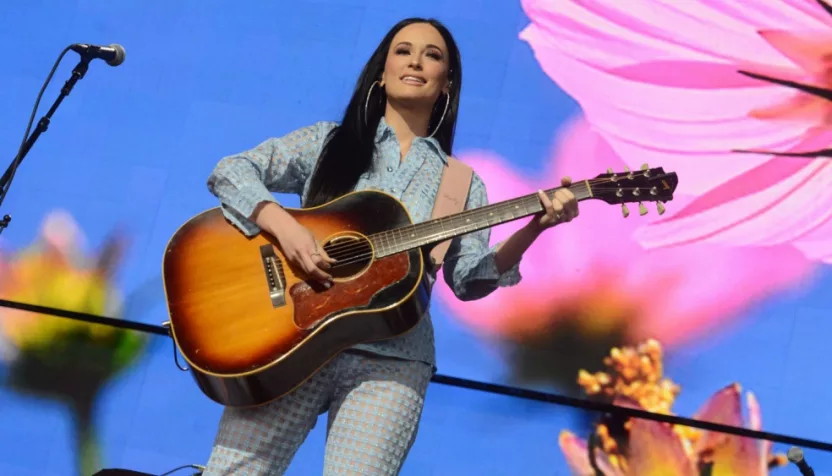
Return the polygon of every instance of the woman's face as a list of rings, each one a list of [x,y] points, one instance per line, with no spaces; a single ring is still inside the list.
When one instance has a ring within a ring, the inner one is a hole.
[[[429,111],[442,93],[447,93],[449,88],[448,72],[449,68],[447,47],[441,34],[432,25],[425,23],[415,23],[405,27],[396,34],[389,48],[382,78],[388,100],[408,105],[410,107],[423,107]]]

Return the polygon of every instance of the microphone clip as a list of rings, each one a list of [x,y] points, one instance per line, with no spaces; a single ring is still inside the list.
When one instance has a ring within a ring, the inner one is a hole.
[[[108,46],[103,46],[81,43],[71,44],[70,49],[80,55],[82,59],[87,63],[93,59],[103,59],[109,65],[114,67],[121,65],[124,61],[126,53],[123,47],[117,44],[112,44]]]

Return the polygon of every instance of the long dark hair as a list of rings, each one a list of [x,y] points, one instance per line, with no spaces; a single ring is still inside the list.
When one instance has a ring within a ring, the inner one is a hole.
[[[365,115],[365,101],[374,82],[380,79],[393,38],[402,28],[415,23],[427,23],[437,29],[442,36],[448,49],[449,72],[447,78],[451,81],[449,90],[450,100],[447,112],[438,130],[434,135],[445,153],[451,156],[457,117],[462,78],[462,73],[460,52],[449,30],[440,22],[434,19],[410,18],[399,22],[388,32],[365,65],[340,123],[328,136],[312,176],[304,206],[309,207],[325,203],[352,191],[363,173],[368,172],[373,164],[373,156],[375,149],[375,137],[378,125],[385,111],[386,93],[378,85],[374,88]],[[429,133],[435,129],[445,108],[445,99],[441,94],[433,109],[428,128]]]

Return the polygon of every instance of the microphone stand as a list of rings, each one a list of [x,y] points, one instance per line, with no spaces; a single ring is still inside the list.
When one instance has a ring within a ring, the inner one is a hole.
[[[70,93],[77,82],[84,77],[88,69],[89,64],[93,57],[88,55],[81,55],[81,59],[72,71],[72,75],[65,83],[58,97],[44,117],[40,119],[35,129],[25,142],[21,147],[17,155],[0,179],[0,204],[1,206],[7,194],[16,171],[20,164],[42,133],[48,129],[52,116],[63,101]],[[0,235],[9,224],[11,220],[11,215],[5,215],[0,222]]]

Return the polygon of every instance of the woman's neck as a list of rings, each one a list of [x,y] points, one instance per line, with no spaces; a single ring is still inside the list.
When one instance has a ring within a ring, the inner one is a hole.
[[[386,107],[384,118],[387,124],[392,128],[395,133],[397,138],[402,145],[411,143],[415,137],[427,137],[430,118],[430,110],[426,111],[422,110],[399,107],[393,105],[388,101]]]

